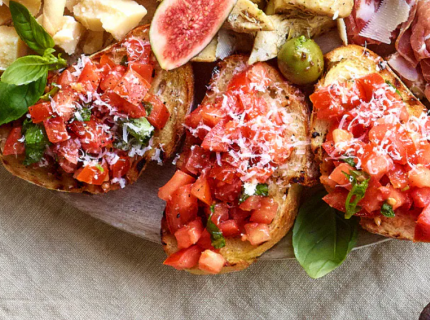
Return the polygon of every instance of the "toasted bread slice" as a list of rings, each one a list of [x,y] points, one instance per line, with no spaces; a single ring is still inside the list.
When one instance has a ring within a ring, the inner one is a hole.
[[[271,240],[255,247],[247,241],[243,241],[239,238],[226,238],[226,246],[219,251],[227,259],[228,266],[224,267],[222,273],[241,270],[247,267],[266,251],[272,247],[283,238],[292,226],[298,210],[301,187],[297,182],[310,185],[316,181],[317,169],[313,161],[309,143],[309,128],[308,124],[309,110],[303,94],[284,79],[276,69],[264,63],[272,83],[263,97],[269,102],[281,103],[295,119],[291,124],[296,130],[296,138],[304,144],[296,148],[289,159],[287,169],[278,169],[269,181],[269,194],[278,204],[278,210],[275,218],[269,226],[271,235]],[[209,91],[201,104],[209,103],[228,89],[227,85],[233,76],[247,68],[247,56],[236,55],[228,58],[220,63],[209,86]],[[178,251],[175,237],[169,231],[164,216],[162,224],[161,236],[164,249],[168,256]],[[195,268],[187,271],[197,274],[205,273]],[[184,148],[189,148],[191,143],[187,140]]]
[[[419,116],[425,108],[423,104],[414,96],[389,67],[387,63],[380,57],[366,48],[354,45],[350,45],[336,49],[325,55],[325,60],[326,70],[324,76],[318,83],[316,88],[325,87],[335,82],[341,82],[364,76],[368,74],[377,72],[387,81],[388,81],[398,90],[407,106],[408,112],[412,115]],[[368,218],[361,218],[361,223],[362,227],[370,232],[389,237],[408,240],[413,240],[414,235],[415,221],[412,215],[402,214],[396,214],[396,218],[391,218],[381,217],[381,220],[377,220]],[[325,156],[322,146],[329,129],[329,123],[316,118],[316,114],[314,112],[311,119],[312,129],[312,134],[311,145],[322,174],[329,174],[332,168],[332,164],[323,160]]]
[[[192,68],[190,64],[184,66],[178,69],[171,71],[162,70],[157,64],[155,68],[155,75],[150,92],[156,95],[164,102],[170,113],[170,117],[163,130],[156,130],[153,139],[153,149],[149,151],[142,157],[134,157],[130,171],[126,175],[127,184],[134,183],[146,167],[147,162],[151,160],[159,147],[164,151],[159,155],[164,159],[170,158],[176,149],[184,131],[183,124],[184,119],[191,109],[194,95],[194,81]],[[30,182],[48,189],[66,192],[78,192],[101,193],[106,191],[99,186],[83,184],[73,178],[73,174],[67,174],[56,166],[38,167],[40,168],[27,167],[23,165],[24,156],[3,156],[1,153],[0,158],[5,168],[14,175]],[[97,62],[103,54],[108,54],[115,62],[119,62],[126,53],[120,42],[112,45],[102,51],[91,56],[91,60]],[[149,25],[136,28],[129,33],[124,41],[130,38],[137,38],[145,41],[149,40]],[[2,125],[0,129],[1,150],[3,150],[5,142],[12,125]],[[118,189],[119,185],[114,183],[108,191]]]

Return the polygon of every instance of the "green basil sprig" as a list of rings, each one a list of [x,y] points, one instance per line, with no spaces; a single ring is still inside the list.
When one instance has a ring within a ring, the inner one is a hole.
[[[268,196],[268,185],[266,184],[258,184],[256,187],[256,189],[253,195],[254,195],[263,196]],[[244,187],[243,189],[242,187],[242,192],[240,197],[239,199],[239,203],[243,203],[248,197],[253,196],[246,193]]]
[[[366,190],[367,190],[370,178],[366,178],[364,172],[354,170],[350,170],[350,172],[348,173],[343,172],[350,182],[352,186],[351,190],[350,190],[346,199],[345,206],[346,209],[345,216],[346,219],[350,219],[354,215],[362,209],[358,206],[358,202],[364,198]]]
[[[316,279],[324,276],[340,266],[344,261],[349,253],[356,245],[358,233],[358,217],[347,220],[342,217],[341,213],[332,208],[321,199],[326,193],[324,192],[318,192],[301,206],[293,229],[293,245],[295,256],[300,264],[310,277]]]
[[[43,126],[36,124],[32,123],[32,120],[26,119],[23,124],[23,132],[25,139],[25,147],[26,157],[23,164],[27,166],[32,164],[37,163],[43,158],[46,148],[50,143],[48,139],[44,130]]]
[[[388,203],[384,203],[381,208],[381,214],[386,217],[391,218],[395,217],[395,213],[392,206],[389,204]]]
[[[210,235],[211,239],[212,246],[216,249],[224,248],[226,244],[225,239],[222,232],[218,227],[212,220],[213,212],[214,214],[215,208],[214,210],[215,205],[210,206],[211,214],[208,218],[207,224],[206,228]]]
[[[33,17],[26,7],[14,1],[10,1],[9,6],[16,31],[22,40],[26,43],[28,47],[36,52],[41,56],[30,55],[18,59],[7,68],[1,77],[0,88],[0,125],[19,119],[28,111],[28,107],[35,104],[44,93],[47,80],[47,74],[49,70],[55,70],[66,66],[67,62],[59,55],[57,57],[52,54],[56,51],[53,48],[55,44],[53,39]]]

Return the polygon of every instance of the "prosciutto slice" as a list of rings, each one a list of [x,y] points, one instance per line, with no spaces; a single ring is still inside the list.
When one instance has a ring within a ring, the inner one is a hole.
[[[430,57],[430,1],[419,1],[417,7],[416,17],[412,25],[412,30],[410,40],[411,46],[414,52],[416,60],[419,61]]]

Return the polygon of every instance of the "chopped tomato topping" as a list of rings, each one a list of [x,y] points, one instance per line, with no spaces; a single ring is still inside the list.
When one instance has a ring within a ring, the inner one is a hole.
[[[260,209],[263,197],[259,196],[250,196],[238,207],[241,209],[245,211],[250,211]]]
[[[422,212],[419,216],[415,227],[414,241],[426,242],[430,242],[430,208],[428,205]]]
[[[240,231],[238,222],[236,220],[230,219],[232,220],[227,220],[220,223],[218,226],[221,231],[225,237],[235,237],[240,235]]]
[[[66,89],[66,88],[71,86],[71,84],[76,83],[78,78],[77,77],[72,75],[72,73],[68,70],[66,70],[62,72],[57,81],[57,83],[62,89]]]
[[[66,121],[71,119],[76,109],[76,105],[75,104],[78,98],[77,94],[70,89],[66,89],[64,90],[60,90],[53,98],[51,105],[56,113]]]
[[[96,154],[100,152],[102,148],[107,146],[112,143],[113,138],[107,130],[106,126],[99,120],[94,117],[91,117],[91,120],[87,122],[75,121],[70,125],[71,130],[79,137],[82,147],[86,152]]]
[[[269,227],[267,224],[257,223],[249,223],[244,226],[244,227],[246,231],[246,236],[249,242],[253,245],[258,245],[265,242],[270,240],[271,238]]]
[[[48,138],[51,143],[56,143],[64,141],[69,139],[70,137],[67,131],[66,125],[63,119],[59,117],[55,117],[57,118],[51,118],[44,121],[44,125]]]
[[[39,123],[53,116],[53,111],[51,106],[51,102],[43,102],[30,107],[29,108],[29,112],[31,116],[33,123]]]
[[[103,91],[109,90],[113,90],[117,85],[124,75],[126,70],[127,69],[123,66],[115,66],[110,70],[108,71],[106,75],[104,75],[100,83],[100,89]]]
[[[220,273],[226,262],[225,258],[220,254],[210,250],[205,250],[201,255],[198,264],[200,270],[205,271],[209,273],[214,274]]]
[[[116,86],[113,91],[121,97],[126,100],[130,103],[134,105],[139,106],[144,99],[144,98],[151,86],[146,80],[141,77],[138,73],[131,69],[128,69]]]
[[[146,42],[139,39],[130,39],[129,41],[128,39],[126,46],[128,62],[129,64],[135,62],[141,63],[144,64],[148,64],[152,61],[150,61],[151,51],[151,47],[149,42]]]
[[[220,226],[220,223],[229,219],[229,208],[227,204],[225,203],[218,203],[214,205],[214,211],[212,214],[211,212],[212,216],[211,220],[218,226]]]
[[[178,244],[178,248],[181,249],[187,248],[197,243],[201,236],[203,232],[203,227],[202,223],[200,219],[197,219],[184,226],[177,230],[174,234]]]
[[[210,186],[207,180],[204,176],[200,176],[197,180],[193,185],[191,191],[192,195],[193,195],[201,201],[210,206],[212,203],[212,197],[211,193]]]
[[[4,156],[11,155],[19,155],[24,153],[25,151],[25,146],[24,142],[17,141],[22,138],[22,128],[20,127],[14,127],[10,132],[7,139],[3,150],[3,154]]]
[[[84,93],[96,91],[99,85],[101,78],[101,76],[97,69],[97,66],[91,62],[87,62],[80,75],[78,79],[78,83],[82,84]]]
[[[191,221],[196,219],[197,215],[198,207],[198,202],[196,197],[192,195],[191,191],[192,187],[192,183],[184,186],[179,187],[173,194],[171,198],[167,203],[166,210],[166,215],[167,223],[169,227],[171,233],[175,233],[178,229],[187,224]]]
[[[174,175],[164,186],[159,189],[158,196],[161,199],[165,201],[169,201],[174,193],[178,190],[178,188],[195,182],[195,178],[183,172],[184,171],[177,170]]]
[[[117,179],[121,178],[127,174],[130,169],[131,165],[130,162],[130,158],[127,156],[119,156],[119,157],[115,162],[110,164],[110,170],[112,174],[112,178],[117,178]]]
[[[149,105],[150,109],[150,113],[147,118],[148,120],[155,128],[160,129],[164,128],[170,116],[170,113],[165,104],[156,96],[151,94],[147,94],[145,97],[145,102],[150,104]]]
[[[152,83],[154,70],[154,66],[149,64],[135,63],[130,63],[129,66],[132,69],[136,72],[144,79],[150,84]]]
[[[76,171],[75,176],[76,179],[80,181],[88,184],[97,185],[101,185],[105,182],[109,180],[109,171],[108,167],[106,163],[102,163],[104,164],[89,164],[84,167],[81,171]]]
[[[263,197],[260,203],[261,203],[259,208],[254,209],[254,210],[251,215],[250,220],[252,222],[254,222],[266,224],[270,224],[276,216],[278,208],[278,203],[272,198],[267,197]]]
[[[198,264],[201,253],[202,250],[197,246],[192,246],[186,249],[183,249],[169,256],[162,264],[170,266],[178,270],[190,269],[194,267]]]

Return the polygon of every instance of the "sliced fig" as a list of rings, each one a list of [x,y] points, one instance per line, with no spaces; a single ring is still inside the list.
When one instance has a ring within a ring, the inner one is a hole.
[[[150,40],[153,52],[162,68],[168,70],[174,69],[185,64],[205,48],[210,42],[224,23],[235,4],[237,0],[200,0],[196,1],[184,0],[164,0],[158,7],[151,24],[150,33]]]

